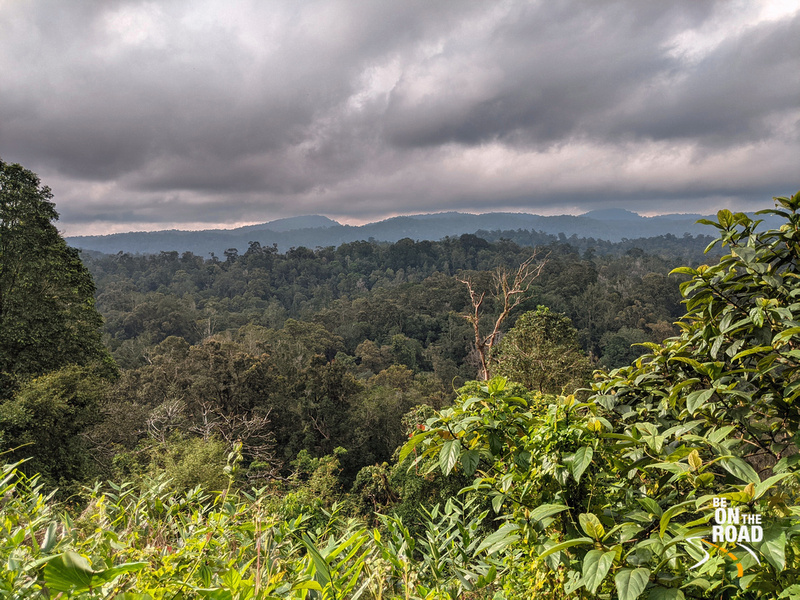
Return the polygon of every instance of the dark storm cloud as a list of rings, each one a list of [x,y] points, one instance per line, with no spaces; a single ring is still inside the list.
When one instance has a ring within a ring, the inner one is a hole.
[[[322,213],[345,219],[434,210],[520,208],[528,210],[587,209],[594,203],[642,202],[641,211],[680,206],[681,199],[747,203],[754,196],[784,193],[796,183],[800,114],[800,13],[792,3],[775,17],[762,18],[753,4],[709,1],[539,2],[269,2],[64,2],[42,1],[0,3],[0,156],[35,169],[55,189],[64,224],[125,224],[150,227],[255,221],[296,214]]]
[[[579,137],[608,140],[639,138],[663,139],[692,137],[702,143],[733,138],[758,139],[772,134],[766,116],[799,107],[800,76],[786,76],[800,71],[800,16],[777,23],[769,23],[728,39],[696,64],[669,50],[672,38],[683,29],[697,26],[714,16],[712,2],[665,3],[635,3],[595,5],[590,12],[560,3],[537,4],[509,14],[481,48],[458,47],[445,51],[423,67],[438,87],[422,95],[413,91],[416,81],[400,82],[393,92],[387,115],[389,139],[403,146],[438,145],[447,142],[475,144],[499,138],[510,143],[545,145]]]

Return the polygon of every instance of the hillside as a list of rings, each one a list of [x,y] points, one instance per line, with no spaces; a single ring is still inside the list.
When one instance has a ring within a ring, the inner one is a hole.
[[[627,239],[667,235],[708,234],[708,228],[696,222],[701,215],[670,215],[643,217],[635,213],[618,209],[603,209],[580,215],[543,216],[523,213],[489,213],[478,215],[454,212],[400,216],[361,226],[344,225],[322,216],[310,216],[276,220],[262,224],[224,230],[132,232],[98,236],[69,237],[66,242],[75,247],[112,254],[119,252],[150,254],[165,251],[191,252],[203,256],[211,254],[222,256],[226,250],[235,248],[239,252],[246,251],[250,243],[256,241],[263,246],[275,245],[283,252],[293,247],[324,247],[362,240],[394,242],[407,237],[416,240],[434,240],[480,231],[518,232],[525,231],[617,242]]]

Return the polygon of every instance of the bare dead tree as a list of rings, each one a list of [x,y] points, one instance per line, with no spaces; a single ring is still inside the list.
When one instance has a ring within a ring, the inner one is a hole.
[[[163,444],[165,443],[169,433],[181,425],[186,417],[185,413],[186,407],[184,402],[172,399],[163,403],[152,411],[146,422],[148,434],[153,438]]]
[[[546,264],[549,254],[541,258],[537,249],[531,256],[518,266],[515,271],[499,266],[492,274],[493,289],[491,290],[492,296],[502,303],[502,308],[490,333],[486,334],[481,332],[480,322],[487,293],[486,289],[479,293],[473,280],[469,277],[457,280],[467,286],[472,307],[472,311],[464,315],[465,319],[472,324],[475,337],[475,347],[480,363],[479,379],[489,380],[489,362],[491,352],[499,338],[502,325],[512,310],[522,302],[534,281],[540,276]]]
[[[269,411],[264,414],[255,414],[227,413],[208,402],[204,402],[200,407],[199,421],[191,427],[190,431],[200,434],[206,441],[214,435],[231,447],[237,442],[242,442],[242,452],[261,466],[257,474],[249,474],[248,478],[252,480],[270,479],[276,477],[278,473],[278,465],[274,455],[275,439],[270,427]]]

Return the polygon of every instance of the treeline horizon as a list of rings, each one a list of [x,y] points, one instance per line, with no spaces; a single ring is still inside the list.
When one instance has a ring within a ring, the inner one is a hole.
[[[395,243],[353,242],[334,248],[294,248],[284,253],[252,243],[246,252],[205,259],[188,252],[147,255],[82,253],[82,258],[96,284],[96,309],[104,316],[103,341],[118,365],[119,377],[94,389],[82,426],[70,430],[83,454],[55,461],[42,455],[28,466],[63,487],[97,477],[134,476],[166,470],[183,486],[220,480],[220,471],[208,466],[220,463],[227,441],[245,436],[244,463],[252,480],[288,475],[298,468],[298,455],[320,460],[341,447],[339,480],[349,488],[363,468],[387,462],[406,436],[403,416],[419,404],[441,409],[452,401],[458,388],[479,375],[474,335],[465,315],[471,310],[468,290],[459,278],[469,276],[488,297],[482,308],[482,326],[489,326],[500,310],[500,299],[492,295],[492,272],[513,269],[530,257],[534,249],[506,239],[491,242],[470,234],[435,242],[404,240]],[[560,242],[535,248],[545,266],[522,302],[503,325],[503,333],[512,330],[520,317],[542,306],[566,318],[576,349],[587,357],[582,376],[561,382],[588,385],[592,368],[611,368],[627,364],[643,352],[642,342],[657,342],[677,332],[672,323],[683,313],[678,278],[667,273],[685,261],[687,251],[695,251],[694,265],[702,258],[706,239],[661,237],[650,241],[660,257],[621,243],[582,249]],[[14,438],[22,442],[32,437],[22,426]],[[559,393],[557,385],[544,391]]]

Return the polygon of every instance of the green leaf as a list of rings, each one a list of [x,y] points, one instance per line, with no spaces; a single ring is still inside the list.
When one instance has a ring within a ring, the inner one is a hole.
[[[650,575],[650,571],[645,568],[629,569],[625,568],[618,572],[615,577],[615,581],[618,594],[618,600],[636,600],[646,588]]]
[[[42,553],[48,553],[55,545],[57,541],[57,522],[51,522],[48,527],[46,531],[40,548]]]
[[[503,449],[503,441],[496,431],[490,431],[488,437],[489,444],[490,450],[493,455],[498,455],[502,453]]]
[[[780,527],[773,526],[764,531],[764,540],[759,548],[760,552],[773,567],[779,572],[785,570],[785,555],[786,535],[784,530]]]
[[[603,536],[605,532],[604,528],[597,516],[592,513],[584,513],[579,516],[580,524],[585,533],[596,540],[600,540]]]
[[[519,535],[512,533],[520,528],[516,525],[511,523],[507,523],[495,532],[486,537],[477,548],[476,553],[486,550],[487,554],[492,554],[505,548],[516,541],[520,539]]]
[[[557,514],[568,508],[568,506],[556,504],[545,504],[537,507],[537,508],[530,512],[530,520],[539,521],[550,516]]]
[[[43,571],[44,581],[48,588],[55,591],[77,593],[112,581],[120,575],[124,573],[139,571],[148,566],[148,562],[134,562],[117,565],[104,570],[94,571],[84,557],[72,551],[66,551],[48,561]]]
[[[398,464],[403,462],[419,443],[436,431],[434,430],[429,430],[420,433],[412,437],[401,449],[398,459]]]
[[[96,577],[104,582],[110,582],[123,573],[134,572],[144,569],[150,564],[146,562],[132,562],[130,563],[124,563],[96,573]]]
[[[695,359],[690,358],[681,356],[673,356],[668,359],[671,361],[675,361],[682,362],[691,366],[696,370],[702,370],[702,365]]]
[[[686,405],[689,414],[693,416],[697,409],[710,399],[715,390],[713,389],[708,389],[706,390],[698,390],[691,393],[687,396]]]
[[[493,497],[492,502],[492,506],[495,513],[499,513],[505,500],[506,496],[505,494],[498,494]]]
[[[449,475],[458,461],[460,450],[460,441],[456,439],[445,441],[440,451],[439,460],[439,465],[441,470],[444,475]]]
[[[469,450],[461,455],[461,462],[465,475],[471,476],[475,473],[480,459],[478,450]]]
[[[577,483],[579,481],[581,476],[592,461],[593,455],[593,448],[590,446],[584,446],[577,450],[571,465],[571,472]]]
[[[718,429],[716,429],[707,434],[707,438],[710,442],[715,443],[719,443],[732,432],[736,430],[734,426],[725,426]]]
[[[719,224],[726,228],[732,227],[734,223],[733,213],[727,209],[722,209],[717,212],[717,216]]]
[[[584,537],[582,538],[577,538],[565,541],[550,547],[546,549],[543,553],[538,556],[539,559],[543,559],[552,554],[574,546],[595,543],[592,539]]]
[[[736,354],[732,359],[734,361],[740,360],[740,359],[753,354],[765,352],[769,352],[773,351],[773,346],[759,346],[757,347],[751,348],[742,351]]]
[[[47,562],[44,571],[44,580],[47,587],[54,591],[65,592],[76,592],[88,590],[92,583],[95,573],[85,558],[72,551],[67,551]]]
[[[772,476],[760,483],[755,486],[753,498],[758,499],[759,498],[774,485],[780,481],[786,478],[794,475],[794,473],[783,473]]]
[[[773,346],[778,343],[785,342],[795,336],[800,335],[800,327],[791,327],[784,330],[775,335],[772,340]]]
[[[800,600],[800,585],[796,584],[793,584],[781,592],[778,598],[782,599],[795,600]]]
[[[689,505],[694,506],[695,502],[694,500],[690,500],[672,506],[666,511],[665,511],[660,520],[660,535],[662,538],[672,518],[687,511]]]
[[[681,590],[676,588],[668,588],[659,586],[651,589],[651,590],[648,596],[648,600],[685,600],[685,596]]]
[[[661,508],[656,501],[651,498],[647,497],[643,497],[636,500],[648,511],[648,513],[660,518],[663,513]]]
[[[302,536],[302,541],[311,556],[317,578],[321,579],[324,585],[327,585],[331,583],[331,574],[330,567],[325,559],[316,547],[313,541],[304,533]]]
[[[595,549],[588,552],[584,558],[582,569],[582,579],[587,590],[593,595],[607,574],[613,563],[616,552],[612,551],[605,552]]]
[[[317,581],[313,580],[306,580],[308,581],[303,581],[293,584],[291,590],[304,590],[308,589],[317,591],[322,592],[323,588]]]
[[[746,483],[752,483],[755,485],[761,483],[760,478],[752,466],[739,457],[722,457],[719,462],[728,472]]]

